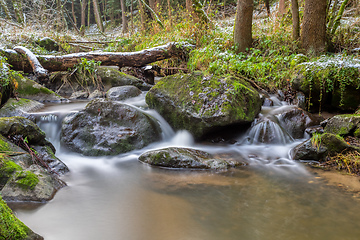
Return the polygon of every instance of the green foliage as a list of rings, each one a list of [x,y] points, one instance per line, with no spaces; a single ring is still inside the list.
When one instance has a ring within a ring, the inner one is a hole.
[[[26,239],[27,236],[29,231],[30,231],[28,227],[15,217],[15,216],[11,210],[2,199],[0,195],[0,240],[19,240]]]
[[[360,89],[360,61],[351,57],[344,55],[337,55],[335,56],[323,56],[314,61],[302,63],[295,68],[296,71],[301,71],[305,78],[301,87],[304,89],[308,88],[308,102],[310,102],[309,107],[311,106],[312,98],[315,90],[319,94],[319,98],[317,100],[321,103],[324,94],[331,93],[339,89],[340,91],[340,102],[339,106],[341,107],[344,103],[345,92],[347,88]]]
[[[101,61],[95,62],[95,60],[89,60],[85,58],[81,58],[81,60],[76,66],[75,64],[75,68],[78,73],[78,80],[79,84],[85,88],[90,85],[92,85],[99,89],[103,88],[102,87],[102,83],[100,78],[97,74],[97,67],[101,66]]]
[[[321,134],[319,133],[314,133],[312,136],[310,141],[311,141],[312,148],[313,147],[317,149],[318,152],[321,145]]]

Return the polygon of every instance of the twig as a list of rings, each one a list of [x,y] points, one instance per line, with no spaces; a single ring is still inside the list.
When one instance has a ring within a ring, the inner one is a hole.
[[[23,27],[15,23],[9,21],[3,18],[0,18],[1,21],[3,21],[8,24],[19,28],[22,29],[23,29]]]

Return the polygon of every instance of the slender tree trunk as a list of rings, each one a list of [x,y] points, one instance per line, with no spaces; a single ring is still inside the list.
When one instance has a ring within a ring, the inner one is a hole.
[[[75,26],[77,23],[77,21],[74,8],[74,1],[71,2],[72,6],[71,4],[72,10],[72,15]]]
[[[124,34],[128,32],[128,23],[126,15],[126,9],[124,0],[120,0],[122,13],[122,33]]]
[[[171,28],[172,26],[172,12],[170,0],[167,0],[168,10],[168,15],[170,26]]]
[[[4,11],[7,19],[11,20],[12,18],[9,10],[5,1],[6,0],[0,0],[0,4]]]
[[[101,32],[104,32],[103,24],[101,18],[100,14],[99,9],[98,1],[97,0],[93,0],[93,7],[95,19],[98,27]]]
[[[131,31],[130,31],[132,35],[133,33],[134,26],[133,17],[133,1],[131,1],[130,9],[131,13]]]
[[[90,21],[91,7],[91,0],[88,0],[88,11],[87,22],[87,26],[90,26]]]
[[[318,54],[324,52],[326,49],[326,18],[327,0],[306,0],[305,3],[304,14],[304,18],[302,26],[301,37],[301,42],[302,46],[307,53],[311,53]]]
[[[84,26],[85,28],[86,22],[86,14],[87,0],[81,0],[80,5],[81,3],[81,27]]]
[[[104,21],[107,21],[107,13],[106,8],[107,10],[107,4],[106,0],[103,0],[102,3],[103,15]]]
[[[144,34],[147,28],[147,23],[146,18],[147,20],[145,13],[143,4],[141,0],[139,0],[139,8],[140,14],[141,26],[141,30]]]
[[[278,12],[280,17],[281,15],[281,17],[285,14],[286,10],[286,5],[285,1],[287,0],[280,0],[279,3],[279,7]]]
[[[237,52],[242,52],[246,51],[246,49],[251,47],[252,43],[252,26],[253,4],[253,0],[238,0],[237,3],[237,9],[235,22],[234,35],[234,43],[236,47],[237,45]]]
[[[265,5],[268,16],[272,15],[271,14],[270,9],[270,0],[265,0]]]
[[[299,11],[298,0],[291,0],[292,19],[293,21],[293,33],[292,31],[293,40],[298,41],[300,37],[300,26]]]

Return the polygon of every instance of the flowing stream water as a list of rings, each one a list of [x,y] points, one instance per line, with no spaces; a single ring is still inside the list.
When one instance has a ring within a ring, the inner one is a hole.
[[[50,105],[37,113],[39,126],[45,131],[49,139],[57,149],[57,156],[70,168],[70,172],[61,178],[69,185],[58,191],[53,200],[43,205],[18,205],[13,206],[18,217],[33,230],[48,240],[97,240],[101,239],[118,240],[226,240],[230,239],[255,240],[303,239],[330,240],[360,239],[360,206],[359,202],[337,188],[326,185],[324,181],[309,173],[304,166],[289,159],[289,150],[302,141],[295,141],[280,129],[272,119],[270,111],[280,106],[263,109],[264,120],[254,125],[247,134],[238,135],[237,144],[217,143],[195,143],[191,135],[185,131],[174,132],[164,120],[154,111],[144,110],[159,119],[163,130],[163,141],[151,145],[143,149],[111,157],[86,157],[62,148],[59,140],[62,118],[70,112],[82,109],[86,102]],[[240,169],[232,169],[226,172],[206,171],[175,170],[156,168],[140,163],[137,159],[140,154],[151,149],[166,147],[177,146],[197,148],[217,155],[244,159],[250,164]],[[144,95],[125,102],[144,109]],[[270,143],[262,143],[262,132],[270,131],[272,136]]]

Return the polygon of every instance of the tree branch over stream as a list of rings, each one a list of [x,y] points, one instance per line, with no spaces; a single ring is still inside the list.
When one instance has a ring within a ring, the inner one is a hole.
[[[180,43],[172,42],[165,45],[160,46],[135,52],[85,52],[62,55],[35,55],[29,50],[23,47],[15,47],[16,51],[9,49],[0,49],[0,54],[6,57],[13,70],[18,70],[26,72],[42,72],[41,68],[45,69],[51,72],[54,71],[66,71],[71,68],[72,68],[80,62],[83,57],[89,60],[100,61],[102,66],[116,66],[123,67],[127,66],[136,67],[141,67],[154,62],[174,57],[183,58],[187,58],[188,53],[192,50],[194,46],[187,43]],[[35,64],[36,62],[34,58],[38,61],[39,64]],[[22,54],[15,52],[20,50]]]

